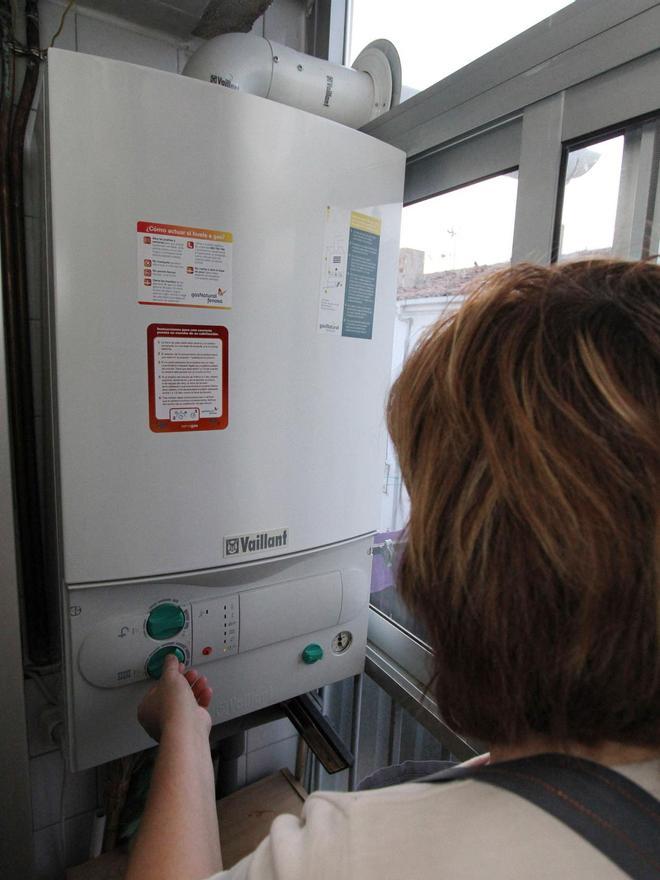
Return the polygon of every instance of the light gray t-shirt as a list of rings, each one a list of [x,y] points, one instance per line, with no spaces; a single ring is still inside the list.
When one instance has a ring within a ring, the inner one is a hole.
[[[524,799],[499,788],[470,779],[443,784],[413,783],[357,793],[316,792],[308,798],[300,819],[286,815],[275,818],[270,834],[253,853],[226,872],[218,873],[213,880],[359,880],[472,880],[483,877],[492,880],[573,880],[622,880],[626,875],[567,826]],[[615,768],[660,799],[660,759]]]

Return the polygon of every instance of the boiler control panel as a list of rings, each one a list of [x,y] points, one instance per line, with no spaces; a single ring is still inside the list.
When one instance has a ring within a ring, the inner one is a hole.
[[[237,571],[190,574],[175,581],[138,582],[69,590],[66,667],[72,695],[67,717],[71,766],[78,771],[154,745],[136,720],[136,709],[151,685],[161,675],[165,658],[172,652],[187,668],[194,667],[205,674],[215,696],[208,710],[215,725],[362,672],[367,634],[371,535],[358,540],[284,562],[279,560]]]
[[[171,598],[160,600],[147,609],[145,614],[127,614],[106,619],[87,634],[80,648],[78,659],[79,669],[85,679],[96,687],[111,688],[127,685],[148,678],[156,679],[160,678],[165,657],[172,652],[185,666],[194,666],[237,654],[239,649],[240,602],[239,594],[183,603]]]

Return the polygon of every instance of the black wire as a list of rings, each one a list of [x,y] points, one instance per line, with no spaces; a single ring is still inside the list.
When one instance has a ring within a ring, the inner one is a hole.
[[[2,223],[3,299],[7,356],[7,386],[9,407],[19,574],[25,612],[24,618],[28,652],[31,660],[38,665],[56,660],[56,629],[53,597],[49,595],[44,562],[40,492],[38,480],[30,340],[23,186],[23,163],[25,134],[39,75],[39,56],[32,51],[39,47],[38,0],[25,0],[27,57],[25,75],[17,106],[13,110],[14,54],[15,39],[10,2],[0,0],[3,80],[0,128],[0,196]]]

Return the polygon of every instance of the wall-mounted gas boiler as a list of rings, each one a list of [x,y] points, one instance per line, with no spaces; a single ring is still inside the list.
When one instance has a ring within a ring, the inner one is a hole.
[[[368,605],[371,535],[376,529],[386,436],[383,413],[388,380],[395,297],[404,159],[402,152],[340,124],[236,90],[89,55],[52,50],[48,54],[46,126],[50,265],[49,304],[53,485],[56,495],[60,590],[65,647],[69,753],[74,770],[88,767],[151,744],[136,722],[136,707],[169,652],[203,669],[214,689],[213,720],[220,722],[357,673],[363,667]]]

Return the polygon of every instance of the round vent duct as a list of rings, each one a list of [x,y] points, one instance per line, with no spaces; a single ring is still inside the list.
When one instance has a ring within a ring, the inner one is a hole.
[[[253,34],[232,33],[218,36],[206,42],[191,58],[184,69],[183,74],[231,89],[247,92],[313,113],[356,128],[385,112],[399,102],[401,87],[401,66],[396,48],[388,40],[375,40],[361,52],[352,68],[343,67],[296,51]]]

